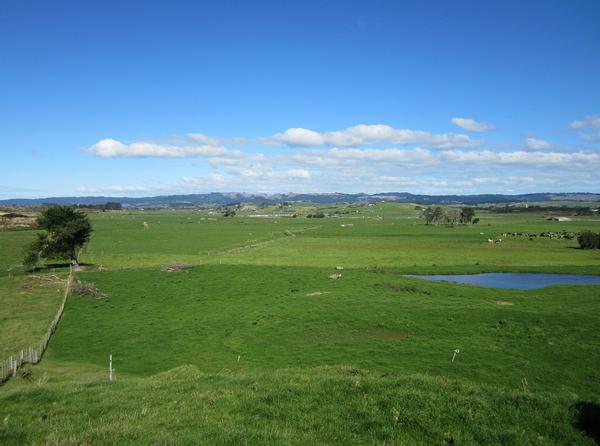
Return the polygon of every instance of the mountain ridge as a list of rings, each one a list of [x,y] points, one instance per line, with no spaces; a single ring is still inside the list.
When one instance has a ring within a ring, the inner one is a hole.
[[[271,194],[231,192],[210,192],[212,193],[164,195],[141,197],[73,196],[38,198],[17,198],[0,200],[0,206],[37,206],[45,204],[76,205],[97,205],[109,202],[117,202],[128,208],[177,208],[204,205],[224,205],[244,202],[248,203],[263,204],[287,202],[307,202],[324,204],[341,202],[356,203],[360,202],[389,201],[404,203],[433,204],[506,204],[516,202],[558,201],[562,200],[577,201],[600,201],[600,193],[579,192],[575,193],[552,193],[548,192],[523,194],[507,194],[437,195],[415,194],[407,192],[384,192],[372,194],[360,193],[353,194],[339,193],[276,193]]]

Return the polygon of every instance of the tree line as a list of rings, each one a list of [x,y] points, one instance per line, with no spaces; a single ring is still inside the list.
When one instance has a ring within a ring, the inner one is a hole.
[[[108,210],[122,210],[123,208],[121,203],[117,202],[107,202],[103,204],[80,204],[74,205],[75,208],[82,209],[92,209],[105,211]]]
[[[486,208],[484,207],[478,209],[486,210],[490,212],[497,213],[559,213],[568,215],[585,216],[597,215],[597,210],[587,206],[542,206],[538,205],[516,206],[507,204],[504,206],[497,206],[493,205]]]
[[[479,218],[475,218],[475,210],[471,207],[453,208],[445,209],[439,206],[435,207],[428,207],[422,211],[421,219],[422,217],[427,225],[434,224],[447,224],[451,225],[464,224],[475,224],[479,222]]]

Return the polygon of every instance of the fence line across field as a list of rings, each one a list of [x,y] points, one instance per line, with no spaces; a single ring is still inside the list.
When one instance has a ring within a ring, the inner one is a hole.
[[[57,326],[62,316],[68,295],[69,295],[73,277],[72,267],[70,270],[67,280],[63,298],[60,306],[47,331],[38,344],[34,346],[30,346],[23,349],[16,354],[11,356],[7,359],[0,361],[0,383],[6,381],[11,377],[16,375],[18,369],[23,365],[27,363],[32,364],[36,364],[40,361]]]

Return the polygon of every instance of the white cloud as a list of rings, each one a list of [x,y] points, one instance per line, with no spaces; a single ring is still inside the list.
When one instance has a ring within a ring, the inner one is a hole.
[[[405,145],[410,144],[439,149],[468,148],[475,148],[483,145],[483,141],[473,140],[467,135],[450,133],[444,134],[435,134],[425,131],[406,129],[396,129],[388,125],[378,124],[370,125],[360,124],[341,131],[337,131],[321,133],[312,130],[301,128],[291,128],[281,133],[277,133],[270,137],[261,139],[265,143],[277,144],[284,143],[293,147],[311,147],[323,145],[348,146],[366,145],[384,142]]]
[[[422,166],[443,166],[449,164],[460,164],[466,172],[471,166],[482,165],[494,166],[509,165],[532,166],[560,166],[566,170],[574,168],[593,169],[600,167],[600,154],[594,151],[560,152],[555,151],[551,152],[511,151],[499,152],[488,150],[477,151],[467,150],[449,150],[439,152],[421,148],[411,149],[390,148],[384,149],[334,148],[323,151],[307,150],[300,153],[291,155],[283,160],[303,165],[329,169],[340,168],[356,168],[359,164],[375,166],[382,164],[388,164],[401,167]]]
[[[281,133],[277,133],[270,138],[274,141],[286,143],[287,145],[295,147],[303,147],[316,146],[324,144],[324,138],[317,132],[308,129],[300,128],[291,128]]]
[[[325,156],[340,159],[347,159],[377,162],[390,162],[410,164],[428,164],[435,160],[430,151],[422,148],[410,149],[408,150],[395,148],[385,149],[363,149],[351,148],[345,149],[333,148],[325,152]]]
[[[600,116],[590,116],[592,115],[584,117],[585,118],[571,122],[570,125],[571,129],[576,130],[579,137],[586,141],[594,143],[600,143]]]
[[[227,165],[238,165],[244,162],[241,158],[218,157],[211,157],[207,159],[208,163],[209,163],[214,166]]]
[[[260,165],[258,166],[247,166],[233,167],[228,170],[230,174],[247,178],[255,178],[275,180],[280,179],[309,179],[311,176],[309,171],[304,169],[275,170],[275,166],[265,165]]]
[[[90,153],[103,158],[113,158],[122,157],[131,158],[154,157],[174,157],[178,158],[202,156],[209,157],[217,157],[222,156],[237,157],[241,156],[241,152],[217,145],[200,145],[191,143],[186,145],[172,145],[160,144],[149,142],[136,142],[129,144],[113,139],[108,138],[99,141],[88,149]]]
[[[457,193],[506,193],[510,191],[533,192],[542,190],[575,191],[585,187],[598,187],[596,173],[600,167],[600,154],[596,151],[561,152],[557,151],[530,151],[452,150],[442,151],[421,148],[407,149],[394,147],[385,149],[357,148],[304,149],[300,152],[288,154],[279,152],[235,159],[235,163],[217,162],[218,172],[208,164],[200,165],[198,175],[189,175],[170,182],[161,181],[150,185],[83,187],[77,192],[89,194],[136,195],[140,196],[170,193],[219,192],[235,191],[256,193],[293,191],[298,192],[376,192],[389,191],[442,194]]]
[[[574,129],[591,128],[600,128],[600,116],[586,116],[585,118],[571,122],[570,127]]]
[[[472,132],[487,132],[493,130],[495,127],[491,124],[474,120],[469,118],[454,117],[452,119],[452,123],[465,130]]]
[[[100,193],[117,194],[133,194],[148,193],[152,193],[156,192],[156,189],[148,186],[133,185],[131,186],[112,186],[90,187],[78,187],[75,189],[77,193],[86,194],[96,194]]]
[[[307,179],[311,176],[309,171],[301,169],[293,169],[282,172],[282,175],[288,178],[300,178]]]
[[[114,185],[79,188],[77,192],[87,194],[142,195],[220,191],[275,192],[289,191],[310,192],[345,191],[365,192],[398,191],[406,190],[417,193],[465,193],[506,192],[515,187],[520,190],[574,190],[578,184],[582,188],[597,184],[595,174],[600,168],[600,151],[571,147],[567,149],[527,134],[520,150],[510,150],[508,145],[482,146],[483,141],[471,139],[468,135],[449,133],[441,134],[409,129],[398,129],[382,124],[371,125],[361,124],[343,130],[323,133],[301,128],[292,128],[268,138],[267,142],[306,148],[292,151],[265,149],[261,154],[251,150],[244,152],[226,147],[224,140],[232,144],[232,139],[225,139],[194,133],[164,142],[135,141],[130,143],[108,138],[99,141],[86,150],[96,156],[106,158],[130,158],[151,157],[200,158],[187,160],[185,169],[196,169],[197,176],[186,170],[187,177],[144,185]],[[589,117],[573,122],[571,126],[575,131],[600,131],[595,117]]]
[[[548,149],[552,146],[551,145],[550,143],[544,140],[539,139],[532,137],[529,137],[525,138],[525,144],[527,148],[534,150],[541,150]]]
[[[188,133],[187,135],[189,139],[201,145],[204,145],[217,146],[221,144],[221,140],[220,139],[208,136],[201,133]]]
[[[494,152],[486,150],[479,152],[449,151],[441,153],[441,157],[445,160],[451,162],[494,165],[512,165],[535,166],[561,166],[566,170],[574,167],[581,168],[597,168],[600,164],[600,155],[595,152],[530,152],[524,151],[502,152]]]

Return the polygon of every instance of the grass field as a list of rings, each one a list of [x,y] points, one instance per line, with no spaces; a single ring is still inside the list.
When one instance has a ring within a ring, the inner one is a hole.
[[[423,225],[414,206],[385,203],[373,206],[321,206],[326,212],[343,212],[339,218],[265,217],[242,215],[227,219],[198,212],[122,212],[90,214],[95,231],[82,259],[87,266],[77,276],[108,295],[104,300],[72,295],[42,363],[32,368],[33,382],[14,378],[0,389],[0,444],[45,443],[76,444],[148,442],[154,444],[308,444],[593,444],[593,440],[575,427],[575,404],[585,401],[600,404],[600,290],[595,286],[555,287],[528,291],[500,290],[424,281],[403,277],[404,273],[464,273],[498,271],[564,272],[600,274],[600,251],[578,250],[576,240],[504,237],[505,232],[523,232],[600,230],[599,218],[578,218],[571,222],[549,222],[537,214],[483,214],[479,225],[452,227]],[[28,280],[17,267],[22,245],[32,238],[32,231],[0,232],[2,287],[12,300],[3,301],[1,318],[16,304],[18,281]],[[192,267],[181,272],[165,273],[160,268],[169,262],[185,262]],[[108,354],[113,354],[118,382],[107,383]],[[0,352],[19,342],[18,335],[0,340]],[[41,309],[29,319],[40,322],[49,309]],[[335,281],[327,277],[337,271],[343,276]],[[504,238],[500,244],[490,244],[488,239]],[[461,352],[451,361],[455,348]]]
[[[56,310],[62,301],[65,283],[58,277],[45,275],[41,277],[26,277],[18,275],[14,277],[0,277],[0,296],[2,296],[2,308],[0,315],[0,359],[5,359],[24,348],[37,345],[47,330],[50,323],[56,313]]]

